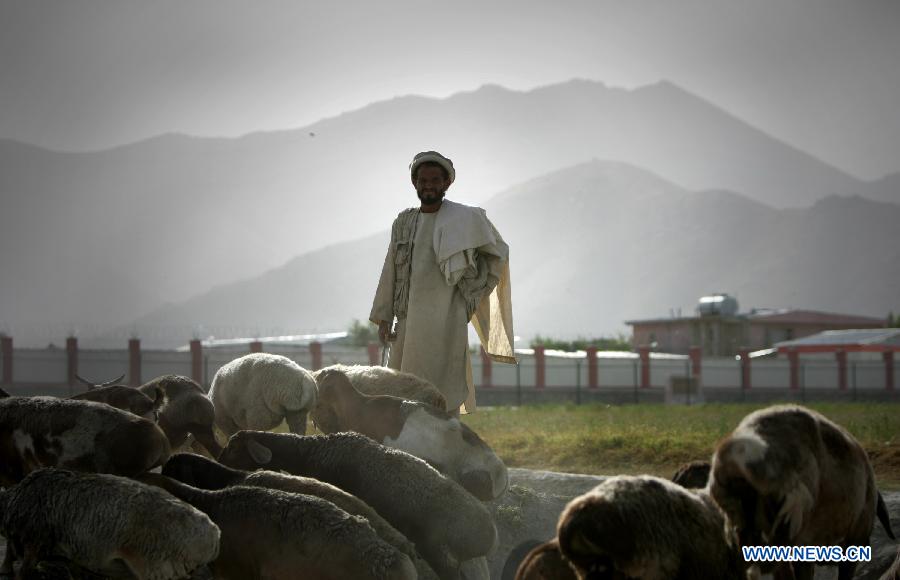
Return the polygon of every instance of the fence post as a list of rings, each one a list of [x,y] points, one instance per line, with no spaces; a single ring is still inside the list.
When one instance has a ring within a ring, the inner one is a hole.
[[[11,385],[13,381],[13,341],[12,337],[4,335],[0,335],[0,356],[2,356],[2,383],[4,386]]]
[[[790,388],[793,392],[800,388],[799,373],[799,353],[794,349],[790,349],[788,352],[788,358],[790,366]]]
[[[545,347],[541,346],[534,346],[535,372],[535,389],[543,389],[545,386]]]
[[[129,385],[135,387],[141,385],[141,357],[140,340],[136,338],[132,338],[128,340],[129,362]]]
[[[641,367],[640,388],[649,388],[650,386],[651,367],[650,356],[650,345],[643,345],[638,347],[640,362],[641,360]]]
[[[698,386],[701,384],[702,376],[702,348],[699,346],[691,346],[689,350],[689,356],[691,363],[691,376],[695,381]]]
[[[78,342],[77,337],[71,336],[66,338],[67,364],[67,384],[71,387],[76,384],[76,375],[78,372]]]
[[[751,367],[750,350],[747,348],[740,348],[739,353],[741,364],[742,388],[749,390],[751,387]]]
[[[840,391],[847,391],[847,352],[843,350],[838,350],[835,354],[837,363],[838,381],[838,387]]]
[[[200,385],[205,387],[203,373],[203,350],[201,340],[197,339],[192,339],[190,342],[191,364],[191,378]]]
[[[588,368],[588,389],[597,389],[599,385],[598,374],[598,363],[597,354],[598,350],[596,346],[588,346],[586,349],[586,356]]]
[[[322,369],[322,345],[319,341],[314,341],[309,344],[309,348],[311,356],[312,366],[312,371],[316,371]]]
[[[890,391],[894,391],[894,350],[888,349],[883,352],[883,356],[885,372],[885,382],[886,390]]]
[[[380,344],[373,342],[369,342],[367,345],[367,352],[370,366],[377,366],[381,365]]]
[[[576,359],[575,364],[576,362],[576,405],[581,405],[581,377],[580,373],[581,369],[581,360]]]
[[[262,348],[262,342],[258,340],[254,340],[249,343],[249,349],[250,353],[261,353],[263,349]]]
[[[492,387],[492,360],[483,347],[480,346],[482,367],[481,372],[481,387]]]

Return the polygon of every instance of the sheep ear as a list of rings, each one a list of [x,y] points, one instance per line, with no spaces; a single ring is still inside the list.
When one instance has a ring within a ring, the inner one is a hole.
[[[265,465],[271,462],[272,456],[271,450],[260,443],[250,438],[247,442],[247,450],[253,460],[260,465]]]

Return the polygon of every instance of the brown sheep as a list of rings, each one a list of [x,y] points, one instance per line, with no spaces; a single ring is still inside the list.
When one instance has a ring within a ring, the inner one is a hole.
[[[560,551],[558,540],[555,538],[535,547],[527,554],[519,566],[515,576],[515,580],[576,580],[576,574],[563,557]]]
[[[202,489],[216,490],[238,485],[276,489],[287,492],[311,495],[327,500],[350,514],[365,517],[380,537],[411,558],[421,580],[438,578],[425,561],[418,556],[412,543],[369,506],[365,502],[333,485],[316,479],[267,470],[245,471],[233,469],[207,458],[190,453],[180,453],[172,456],[163,468],[162,473],[190,486]]]
[[[678,468],[672,478],[673,482],[688,489],[701,489],[705,487],[709,478],[711,467],[710,461],[694,461],[683,465]]]
[[[238,486],[217,490],[197,489],[160,474],[148,473],[137,477],[142,482],[159,487],[208,515],[221,531],[221,541],[218,557],[208,565],[215,577],[222,580],[244,580],[248,579],[291,580],[302,577],[312,580],[416,580],[416,571],[408,557],[381,539],[364,518],[350,515],[330,502],[314,496],[256,487]]]
[[[168,438],[173,449],[177,449],[184,445],[189,434],[214,457],[218,457],[222,449],[214,434],[215,412],[212,401],[207,397],[200,385],[186,376],[174,375],[162,375],[140,386],[138,390],[148,395],[157,391],[162,393],[165,402],[159,411],[158,424]]]
[[[664,479],[648,476],[616,476],[608,479],[587,493],[572,500],[565,508],[559,519],[557,535],[560,552],[569,562],[580,580],[588,578],[616,578],[690,580],[713,578],[721,580],[744,580],[745,566],[735,537],[726,530],[724,515],[704,492],[692,492]]]
[[[118,383],[123,379],[124,375],[106,382],[96,383],[89,381],[76,374],[76,378],[82,383],[88,387],[88,391],[68,398],[75,400],[88,400],[107,404],[113,407],[127,411],[151,421],[157,421],[159,408],[163,405],[165,398],[163,393],[158,390],[153,390],[142,392],[135,388]]]
[[[11,485],[19,481],[30,472],[43,467],[61,467],[83,471],[131,476],[163,465],[170,455],[170,447],[165,435],[155,423],[101,403],[48,397],[12,397],[0,400],[0,485]]]
[[[342,431],[351,431],[363,434],[386,446],[402,450],[426,461],[482,501],[491,501],[504,493],[508,484],[507,468],[489,446],[473,431],[456,417],[429,405],[388,395],[366,395],[357,390],[345,373],[335,367],[318,372],[317,381],[319,393],[316,410],[323,411],[331,418],[330,425],[334,430],[325,430],[326,434]]]
[[[835,545],[843,547],[868,544],[877,513],[892,537],[883,502],[875,486],[873,472],[865,451],[852,435],[817,412],[799,406],[785,405],[761,409],[745,417],[734,431],[719,444],[713,456],[711,477],[708,490],[727,515],[743,546],[758,545],[796,546],[803,545]],[[795,562],[791,564],[760,563],[761,572],[791,573],[785,568],[791,568],[798,579],[813,578],[815,562]],[[857,562],[837,562],[839,580],[850,580],[853,576]]]
[[[412,374],[381,366],[350,365],[336,364],[314,372],[313,376],[318,384],[323,373],[335,370],[343,372],[358,391],[367,395],[389,395],[408,400],[419,401],[435,407],[443,411],[447,410],[446,398],[431,382]],[[332,417],[323,409],[318,406],[310,416],[321,431],[328,433],[337,432]]]

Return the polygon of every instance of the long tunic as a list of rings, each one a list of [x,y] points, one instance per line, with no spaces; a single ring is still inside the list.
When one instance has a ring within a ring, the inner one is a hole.
[[[442,210],[463,207],[445,201],[438,212],[409,214],[410,209],[400,214],[394,224],[392,235],[370,316],[371,322],[393,321],[397,315],[397,338],[392,344],[388,365],[392,368],[411,373],[430,381],[444,394],[449,410],[455,410],[465,403],[464,411],[474,410],[474,392],[468,344],[468,323],[480,303],[488,296],[508,270],[507,261],[487,252],[498,250],[493,246],[483,248],[485,252],[474,254],[472,267],[455,275],[456,283],[449,282],[435,251],[435,241],[446,233],[442,230],[435,236],[435,226]],[[416,220],[414,229],[404,226],[410,217]],[[409,285],[397,276],[405,276],[408,271]],[[500,243],[499,234],[486,222]]]
[[[397,338],[391,348],[389,366],[429,380],[439,388],[447,400],[449,411],[458,408],[467,397],[468,336],[466,302],[455,287],[448,286],[438,265],[432,242],[436,213],[419,213],[413,245],[407,317],[397,322]]]

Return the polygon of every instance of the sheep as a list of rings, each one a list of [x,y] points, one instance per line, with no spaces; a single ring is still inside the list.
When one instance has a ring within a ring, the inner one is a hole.
[[[443,411],[447,411],[447,404],[444,395],[429,381],[412,374],[381,366],[350,365],[336,364],[312,373],[318,384],[322,374],[332,370],[337,370],[346,374],[355,388],[362,393],[369,395],[390,395],[409,400],[419,401],[433,406]],[[316,409],[312,417],[316,425],[324,432],[333,432],[337,430],[330,421],[332,418],[327,415],[323,409]]]
[[[849,433],[817,412],[799,406],[785,405],[761,409],[746,416],[732,433],[718,445],[712,459],[712,472],[708,486],[711,495],[726,513],[742,545],[837,545],[843,547],[868,544],[877,512],[892,538],[883,503],[875,486],[873,471],[865,451]],[[789,564],[760,563],[759,570],[764,572],[792,567],[797,579],[812,579],[815,564],[810,562],[794,562]],[[839,580],[850,580],[858,563],[839,562],[837,566]]]
[[[357,390],[343,371],[333,368],[319,372],[317,379],[320,394],[312,417],[321,410],[331,418],[332,429],[325,430],[326,434],[342,431],[353,431],[366,435],[384,445],[402,450],[426,461],[482,501],[490,501],[502,495],[508,487],[507,469],[503,463],[483,440],[457,417],[426,404],[386,395],[365,395]]]
[[[85,400],[103,403],[122,410],[127,411],[137,416],[156,422],[158,417],[158,411],[163,402],[163,397],[154,400],[132,387],[121,385],[112,385],[108,386],[95,388],[89,391],[69,397],[73,400]]]
[[[311,374],[287,357],[266,353],[252,353],[233,360],[216,371],[208,396],[214,404],[216,425],[227,437],[242,429],[269,430],[286,420],[291,433],[306,434],[307,413],[315,406],[317,391],[316,383]]]
[[[701,489],[705,487],[709,478],[711,464],[707,461],[693,461],[683,465],[678,468],[672,478],[672,482],[689,489]]]
[[[570,501],[561,514],[557,528],[559,551],[570,563],[578,578],[629,578],[691,580],[700,578],[745,579],[745,566],[735,536],[726,530],[724,515],[706,494],[692,492],[664,479],[651,476],[617,476],[608,479],[590,491]]]
[[[233,468],[250,470],[262,467],[315,478],[333,484],[363,500],[415,544],[418,551],[441,579],[459,579],[459,567],[463,562],[483,557],[494,549],[498,535],[489,511],[465,490],[420,459],[401,451],[383,446],[362,435],[354,433],[308,436],[262,432],[243,431],[232,436],[220,457],[221,462]]]
[[[158,424],[168,438],[172,448],[177,449],[185,445],[189,434],[214,457],[218,456],[222,449],[217,440],[214,432],[215,420],[215,410],[212,402],[206,395],[200,385],[188,377],[177,375],[163,375],[153,379],[137,388],[143,393],[148,394],[158,391],[163,394],[165,402],[159,411]]]
[[[48,397],[12,397],[0,400],[0,485],[12,485],[32,471],[41,467],[58,467],[131,476],[162,465],[170,456],[170,447],[165,435],[155,423],[101,403]]]
[[[22,547],[24,575],[42,575],[37,562],[48,558],[64,560],[50,568],[71,569],[66,562],[104,576],[159,580],[183,578],[193,570],[215,559],[219,551],[220,530],[205,514],[181,501],[173,500],[169,494],[124,477],[105,474],[87,474],[58,469],[41,469],[30,474],[14,487],[0,493],[0,509],[3,533],[8,540],[8,549]]]
[[[375,511],[363,501],[333,485],[316,479],[263,470],[249,472],[234,469],[195,454],[183,453],[173,455],[163,467],[162,474],[197,488],[215,490],[238,485],[269,488],[294,493],[312,495],[329,501],[350,514],[364,517],[381,538],[411,558],[416,569],[420,580],[434,579],[438,578],[425,561],[416,553],[414,545]]]
[[[539,545],[530,550],[517,569],[514,580],[576,580],[575,573],[560,553],[558,540],[555,538]]]
[[[265,578],[271,580],[292,580],[298,577],[323,580],[334,580],[350,578],[365,580],[415,580],[416,572],[410,558],[378,537],[365,518],[352,516],[328,501],[313,496],[255,487],[238,486],[217,490],[200,490],[160,474],[148,473],[137,477],[143,482],[158,486],[207,514],[221,529],[221,546],[218,558],[209,565],[215,577],[227,580],[244,580],[250,578]]]

